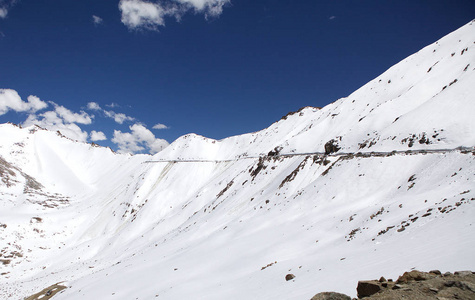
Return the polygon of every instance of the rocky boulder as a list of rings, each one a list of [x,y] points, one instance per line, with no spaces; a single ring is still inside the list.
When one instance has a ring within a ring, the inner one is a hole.
[[[475,274],[470,271],[460,271],[453,274],[449,272],[442,274],[437,270],[426,272],[414,270],[409,272],[405,272],[396,282],[379,280],[367,281],[360,281],[357,286],[363,290],[357,289],[358,297],[370,300],[383,300],[400,299],[423,300],[433,299],[448,300],[456,299],[471,300],[475,299]],[[373,294],[367,295],[373,292]]]
[[[358,298],[362,298],[370,296],[377,293],[378,292],[382,289],[382,286],[380,282],[375,280],[370,280],[372,281],[359,281],[357,287],[357,292]]]
[[[475,273],[471,271],[460,271],[453,273],[447,272],[443,274],[438,270],[433,270],[429,272],[423,272],[414,270],[405,273],[395,282],[391,279],[386,280],[383,276],[378,280],[371,280],[359,281],[357,288],[358,299],[373,300],[389,300],[400,299],[423,300],[453,300],[457,299],[466,300],[475,300]],[[333,292],[323,292],[315,295],[311,300],[351,300],[349,296]]]

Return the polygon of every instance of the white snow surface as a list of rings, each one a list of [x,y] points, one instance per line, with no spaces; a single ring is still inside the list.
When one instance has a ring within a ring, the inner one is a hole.
[[[475,154],[475,23],[471,22],[399,63],[349,96],[320,109],[308,107],[287,116],[262,131],[228,138],[218,141],[192,134],[183,136],[154,156],[116,154],[109,149],[72,141],[56,133],[36,127],[21,128],[8,123],[0,126],[0,299],[21,299],[59,282],[68,287],[53,299],[308,299],[318,292],[335,291],[355,296],[357,281],[365,279],[392,278],[412,269],[450,271],[475,269]],[[332,139],[339,150],[324,156],[325,146]],[[285,275],[291,273],[297,277],[286,282]]]

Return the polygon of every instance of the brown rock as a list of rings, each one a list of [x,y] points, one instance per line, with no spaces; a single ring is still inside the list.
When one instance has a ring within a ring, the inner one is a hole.
[[[400,286],[402,285],[397,284],[395,284],[392,289],[395,290],[403,288]]]
[[[295,275],[293,274],[287,274],[285,277],[286,281],[289,281],[295,278]]]
[[[370,296],[380,291],[381,287],[378,281],[373,280],[371,281],[360,281],[358,282],[357,291],[358,298],[362,298]]]
[[[475,300],[475,275],[471,272],[456,272],[459,274],[464,274],[465,276],[450,274],[444,276],[440,276],[430,272],[427,273],[416,271],[406,273],[400,277],[399,283],[393,286],[388,281],[388,288],[383,288],[378,292],[364,299],[373,300],[392,300],[396,299],[425,300]]]
[[[472,275],[472,271],[457,271],[453,273],[455,274],[453,275],[464,276]]]
[[[396,282],[396,283],[400,284],[401,283],[407,283],[413,281],[421,281],[429,279],[435,277],[435,275],[433,274],[425,273],[420,271],[414,270],[413,271],[407,272],[406,272],[401,276],[400,276]]]

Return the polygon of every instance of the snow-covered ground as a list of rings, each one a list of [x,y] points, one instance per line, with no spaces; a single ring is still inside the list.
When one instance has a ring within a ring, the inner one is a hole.
[[[392,278],[410,269],[451,271],[475,268],[475,205],[475,22],[469,24],[402,61],[349,96],[320,109],[309,107],[289,115],[261,131],[216,141],[192,134],[182,137],[154,156],[116,154],[108,149],[72,141],[58,134],[35,127],[20,128],[10,124],[0,125],[0,298],[20,299],[58,282],[68,287],[54,299],[308,299],[318,292],[333,290],[355,296],[357,280],[384,277]],[[292,281],[284,280],[289,272],[296,276]]]

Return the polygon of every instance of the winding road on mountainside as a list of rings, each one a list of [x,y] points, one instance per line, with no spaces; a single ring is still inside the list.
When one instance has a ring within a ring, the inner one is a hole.
[[[163,162],[170,163],[168,162],[177,163],[213,163],[230,162],[247,159],[254,159],[269,158],[284,157],[305,156],[336,157],[378,157],[396,155],[420,155],[442,153],[459,152],[465,154],[471,153],[475,156],[475,147],[469,147],[461,146],[453,149],[436,149],[400,150],[396,150],[389,152],[362,152],[350,153],[344,152],[327,154],[323,152],[290,153],[270,155],[263,154],[259,156],[244,156],[232,159],[224,160],[214,160],[192,159],[159,160],[147,161],[143,163],[158,163]]]

